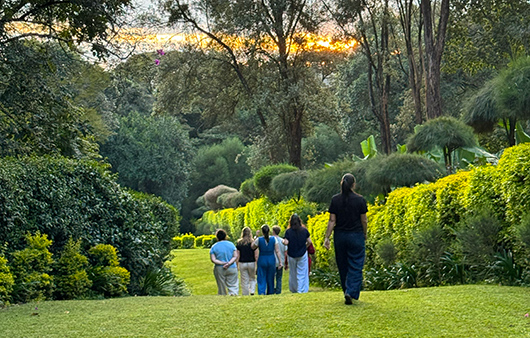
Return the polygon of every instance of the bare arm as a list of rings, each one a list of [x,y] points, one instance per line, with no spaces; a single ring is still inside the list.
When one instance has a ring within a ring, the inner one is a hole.
[[[279,248],[279,244],[276,240],[275,245],[275,253],[279,262],[279,267],[280,269],[283,265],[280,252]]]
[[[330,239],[329,239],[334,228],[336,224],[336,215],[331,213],[330,214],[330,215],[327,228],[326,230],[324,243],[324,247],[329,250],[330,248]]]
[[[251,244],[251,248],[255,250],[258,248],[258,242],[259,238],[256,238]]]
[[[222,266],[225,268],[225,269],[231,266],[239,257],[238,252],[239,251],[235,250],[233,251],[233,255],[231,259]]]
[[[366,240],[367,234],[367,223],[368,223],[367,219],[367,215],[365,214],[361,214],[360,219],[361,217],[361,221],[363,228],[363,232]]]

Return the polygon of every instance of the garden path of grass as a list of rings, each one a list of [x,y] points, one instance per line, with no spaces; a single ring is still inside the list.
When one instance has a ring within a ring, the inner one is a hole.
[[[102,300],[70,301],[53,301],[9,307],[0,311],[0,337],[202,337],[436,337],[530,337],[530,318],[524,316],[530,311],[530,289],[492,285],[472,285],[385,291],[362,292],[360,301],[352,306],[345,306],[340,291],[311,292],[306,294],[293,294],[286,292],[281,295],[242,297],[222,297],[211,294],[216,288],[206,250],[183,250],[176,253],[177,264],[176,269],[187,282],[196,295],[188,297],[130,297]],[[185,270],[190,271],[195,280],[186,276]],[[206,264],[202,261],[206,252]]]

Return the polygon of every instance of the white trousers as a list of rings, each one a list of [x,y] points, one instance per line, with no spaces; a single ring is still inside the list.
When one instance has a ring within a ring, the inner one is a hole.
[[[256,278],[256,262],[239,262],[239,266],[241,282],[242,294],[243,295],[255,294]]]
[[[295,258],[288,256],[289,270],[289,288],[291,292],[296,293],[307,293],[309,289],[309,276],[308,257],[307,250],[304,255],[300,257]]]

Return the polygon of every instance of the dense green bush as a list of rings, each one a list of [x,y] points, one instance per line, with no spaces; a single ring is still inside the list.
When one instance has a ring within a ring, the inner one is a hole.
[[[0,255],[0,308],[4,306],[9,304],[9,300],[13,289],[14,281],[13,275],[10,270],[7,259],[3,256]]]
[[[11,268],[14,276],[13,301],[26,303],[26,302],[50,299],[52,295],[53,285],[53,278],[48,274],[52,269],[53,260],[52,253],[48,250],[52,244],[47,235],[38,232],[34,235],[26,235],[27,246],[25,249],[16,251],[12,253]]]
[[[162,266],[164,259],[171,250],[171,238],[178,232],[179,218],[177,210],[157,197],[125,190],[118,185],[114,176],[108,171],[106,166],[94,161],[80,161],[57,157],[25,157],[20,159],[8,158],[0,158],[0,229],[0,243],[8,243],[7,252],[23,249],[25,234],[40,231],[54,242],[50,250],[54,253],[59,252],[70,237],[81,239],[84,250],[100,243],[107,243],[117,247],[123,258],[122,265],[132,272],[132,292],[137,286],[138,278],[143,275],[148,266]]]
[[[127,293],[127,287],[130,282],[130,273],[124,268],[119,266],[119,262],[116,248],[111,245],[105,244],[100,244],[89,249],[89,258],[92,265],[89,270],[89,277],[92,283],[92,290],[98,294],[104,295],[106,297],[118,297]]]
[[[58,259],[54,263],[54,281],[55,285],[54,296],[55,299],[72,299],[81,298],[87,295],[92,283],[88,277],[86,269],[88,266],[88,258],[80,253],[81,240],[76,241],[70,239],[63,248]]]
[[[291,172],[298,171],[298,168],[294,166],[286,164],[280,164],[276,165],[271,165],[263,167],[254,175],[254,184],[259,194],[268,197],[271,201],[278,202],[282,199],[282,196],[278,194],[272,189],[271,184],[272,180],[277,176],[281,174]]]
[[[280,174],[274,177],[271,182],[270,185],[271,190],[282,200],[287,200],[292,198],[299,199],[301,198],[301,192],[309,175],[307,171],[303,170],[296,171],[285,173]]]

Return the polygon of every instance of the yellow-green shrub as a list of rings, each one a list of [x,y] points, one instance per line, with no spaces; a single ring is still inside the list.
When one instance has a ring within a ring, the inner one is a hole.
[[[119,263],[117,249],[111,245],[103,244],[99,244],[94,247],[90,248],[88,252],[92,266],[89,270],[89,277],[92,283],[92,290],[107,297],[117,297],[127,293],[127,287],[130,282],[130,273],[124,268],[119,266]]]
[[[53,283],[53,278],[47,273],[51,271],[53,262],[52,255],[48,248],[52,245],[52,241],[48,239],[47,235],[38,232],[34,235],[29,234],[26,236],[27,248],[17,251],[12,254],[12,259],[11,266],[15,281],[13,292],[13,300],[16,302],[24,302],[43,300],[51,298]]]
[[[525,143],[506,149],[498,163],[498,169],[500,173],[500,192],[503,200],[506,206],[506,220],[512,224],[519,223],[524,215],[530,208],[530,143]]]
[[[325,233],[327,226],[329,218],[329,212],[325,212],[308,218],[307,225],[313,245],[315,248],[315,253],[316,257],[315,266],[319,268],[329,268],[334,269],[336,266],[334,252],[333,238],[331,239],[332,241],[330,250],[325,249],[323,245],[324,241]]]
[[[188,233],[188,234],[183,235],[181,236],[182,242],[182,248],[185,249],[189,249],[194,248],[195,242],[195,238],[193,234]]]
[[[174,236],[172,240],[173,242],[173,246],[176,250],[177,249],[182,247],[182,237],[180,236],[175,236],[175,238]]]
[[[436,187],[436,204],[437,222],[445,227],[450,227],[452,228],[458,223],[465,212],[465,206],[466,188],[469,184],[469,179],[471,175],[471,171],[460,171],[455,174],[442,178],[435,183]]]
[[[14,280],[13,276],[9,268],[7,259],[3,256],[0,256],[0,307],[2,307],[9,304],[9,301],[12,290],[13,290]]]
[[[71,237],[65,245],[59,257],[54,264],[55,299],[71,299],[80,298],[86,295],[92,284],[88,276],[86,269],[88,265],[88,258],[80,253],[81,240],[74,241]]]

